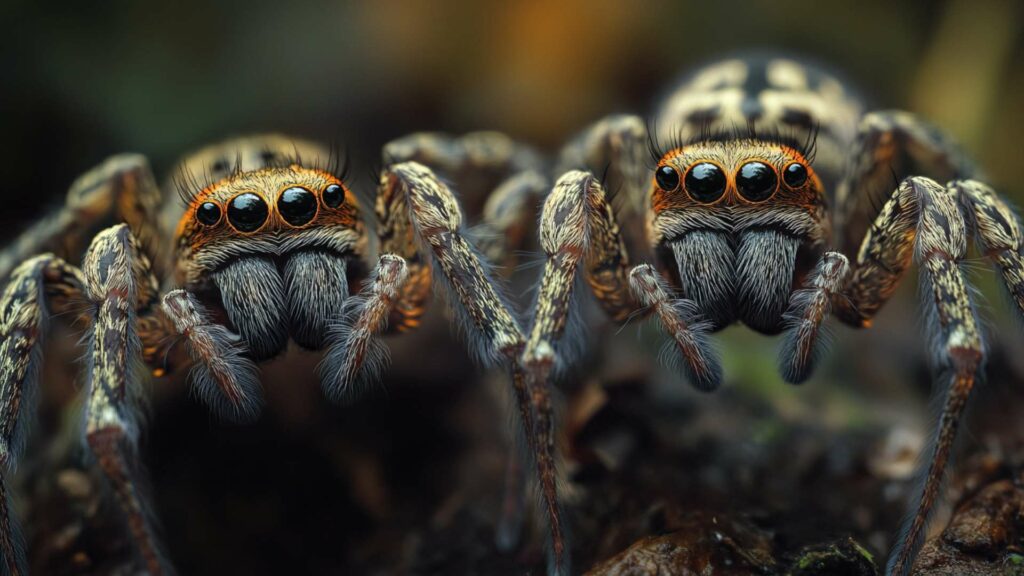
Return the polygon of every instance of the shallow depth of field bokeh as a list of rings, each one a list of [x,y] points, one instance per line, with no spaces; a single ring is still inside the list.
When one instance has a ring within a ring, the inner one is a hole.
[[[258,131],[277,131],[331,143],[349,150],[353,185],[368,194],[382,143],[410,132],[496,129],[552,153],[575,132],[610,112],[650,113],[661,92],[679,76],[710,59],[739,52],[770,50],[807,58],[835,70],[859,90],[871,108],[902,108],[917,112],[949,130],[983,168],[987,180],[1018,205],[1024,205],[1024,4],[1017,0],[805,2],[798,1],[616,2],[601,0],[477,2],[436,1],[304,2],[85,2],[44,5],[28,0],[3,0],[0,21],[6,24],[0,57],[0,183],[0,241],[6,242],[30,221],[60,204],[71,180],[112,153],[131,151],[147,154],[160,180],[180,155],[211,141]],[[919,430],[930,424],[924,336],[911,279],[879,317],[875,331],[836,330],[837,344],[817,377],[800,389],[782,384],[775,371],[776,341],[733,327],[722,334],[727,383],[771,407],[742,433],[772,435],[774,422],[797,420],[812,410],[837,427],[896,422]],[[985,295],[993,338],[992,407],[1024,381],[1024,340],[982,259],[968,263]],[[415,379],[419,365],[395,355],[394,379]],[[656,330],[646,328],[639,340],[632,325],[621,336],[654,346]],[[179,443],[205,441],[203,430]],[[983,444],[967,427],[966,443]],[[867,396],[867,405],[847,401],[852,396]],[[231,451],[231,440],[218,439],[222,449]],[[870,543],[884,550],[885,538]]]

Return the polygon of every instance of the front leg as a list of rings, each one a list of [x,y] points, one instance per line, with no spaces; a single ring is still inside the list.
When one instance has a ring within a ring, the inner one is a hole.
[[[156,228],[157,215],[161,202],[161,195],[147,161],[143,156],[135,154],[124,154],[111,157],[76,180],[69,189],[64,205],[40,220],[16,238],[12,244],[0,252],[0,280],[6,279],[18,264],[39,253],[51,251],[66,257],[79,257],[92,233],[105,222],[120,221],[128,223],[136,237],[148,248],[153,249],[152,258],[159,259],[160,233]]]
[[[50,253],[28,259],[16,268],[0,299],[0,460],[4,473],[0,481],[0,573],[6,576],[25,574],[27,569],[24,544],[11,505],[7,476],[13,472],[24,446],[28,421],[35,417],[35,399],[38,394],[40,372],[42,368],[43,341],[53,314],[76,312],[74,304],[85,300],[84,279],[80,270]]]
[[[921,269],[925,311],[934,353],[933,363],[947,383],[946,395],[934,441],[913,511],[900,532],[901,540],[888,562],[887,575],[904,576],[909,573],[924,536],[924,530],[938,497],[962,413],[984,361],[985,349],[961,264],[967,252],[969,228],[961,212],[962,201],[957,186],[944,187],[929,179],[915,177],[904,181],[886,204],[864,240],[853,271],[843,292],[833,301],[839,318],[858,326],[866,326],[885,300],[890,296],[915,259]]]
[[[442,285],[473,355],[486,365],[503,364],[509,368],[523,428],[533,450],[547,513],[556,573],[568,574],[568,556],[556,487],[550,395],[545,385],[531,386],[519,369],[517,360],[523,348],[524,339],[518,324],[487,265],[463,234],[461,211],[452,193],[429,168],[415,162],[405,162],[386,169],[382,175],[377,202],[382,255],[376,278],[350,324],[341,332],[349,337],[328,351],[324,384],[329,395],[351,390],[354,382],[345,380],[360,371],[348,369],[368,348],[361,342],[376,329],[379,333],[384,312],[390,308],[392,320],[409,327],[409,320],[419,318],[433,282]],[[534,427],[534,412],[540,424]]]
[[[143,474],[138,461],[137,444],[139,425],[137,416],[140,391],[137,370],[141,360],[141,344],[136,328],[137,310],[147,310],[155,304],[155,292],[149,286],[154,283],[146,260],[127,226],[119,225],[103,231],[95,238],[87,253],[83,267],[88,299],[95,309],[87,339],[88,345],[86,435],[88,445],[109,482],[126,517],[130,533],[146,571],[153,575],[173,573],[154,531],[153,507],[141,488]]]
[[[716,355],[705,335],[709,325],[700,321],[693,301],[672,299],[670,290],[650,266],[642,265],[632,269],[616,220],[601,185],[592,174],[572,170],[560,178],[544,204],[541,220],[541,243],[547,257],[534,309],[534,316],[522,363],[535,379],[545,382],[553,368],[567,364],[566,354],[572,347],[574,334],[566,335],[566,328],[572,324],[577,275],[582,275],[604,311],[615,322],[624,322],[637,310],[644,307],[655,312],[684,360],[684,369],[691,383],[701,390],[714,389],[721,381],[721,368]]]

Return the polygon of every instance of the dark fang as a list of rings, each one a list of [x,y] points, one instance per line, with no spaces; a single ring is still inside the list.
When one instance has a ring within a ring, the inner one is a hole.
[[[341,205],[344,199],[344,192],[342,187],[337,184],[331,184],[323,191],[322,196],[324,204],[331,208],[336,208]]]
[[[725,175],[719,167],[714,164],[705,162],[694,165],[687,173],[685,179],[685,187],[690,196],[701,203],[710,203],[719,199],[724,193],[726,185]]]
[[[293,226],[301,226],[307,224],[315,217],[317,210],[317,201],[315,195],[307,189],[300,187],[291,187],[282,192],[277,203],[278,211],[287,223]]]
[[[661,166],[656,170],[655,179],[658,187],[665,191],[671,191],[676,189],[679,184],[679,174],[672,166]]]
[[[268,215],[268,208],[266,202],[259,196],[253,193],[244,193],[231,200],[228,209],[228,219],[232,226],[242,232],[252,232],[260,228],[266,220]]]
[[[762,162],[754,161],[745,164],[741,167],[736,177],[736,184],[738,192],[747,200],[755,202],[766,200],[774,194],[778,184],[776,172],[770,167]]]
[[[806,167],[798,162],[795,162],[788,165],[784,170],[783,179],[787,186],[791,188],[799,188],[807,181],[808,175]]]
[[[221,210],[219,206],[212,202],[203,202],[196,210],[196,219],[202,224],[208,226],[213,226],[219,222],[221,215]]]

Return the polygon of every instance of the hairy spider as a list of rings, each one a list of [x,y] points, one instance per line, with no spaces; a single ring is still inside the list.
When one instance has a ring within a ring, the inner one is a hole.
[[[833,76],[785,58],[728,59],[703,68],[667,95],[649,128],[635,116],[610,116],[588,129],[563,151],[560,176],[543,205],[539,233],[546,260],[522,365],[532,381],[543,382],[572,360],[566,327],[573,318],[572,304],[576,278],[582,277],[609,318],[623,323],[638,309],[658,317],[683,372],[694,387],[708,392],[719,386],[723,373],[707,334],[739,321],[766,335],[784,333],[779,366],[784,379],[797,384],[808,378],[821,351],[822,323],[830,313],[851,326],[867,328],[915,260],[920,271],[934,363],[947,392],[921,488],[888,563],[887,574],[903,576],[910,571],[939,491],[960,417],[985,359],[985,347],[961,264],[973,233],[980,252],[998,267],[1018,311],[1024,311],[1024,271],[1020,225],[1012,210],[989,186],[970,178],[974,169],[942,133],[908,113],[896,111],[863,112],[860,102]],[[658,264],[632,265],[626,245],[646,244]],[[614,211],[603,184],[593,173],[605,173],[626,198]],[[653,155],[654,171],[644,167],[645,143]],[[887,196],[880,206],[871,201],[879,192]]]
[[[0,458],[9,475],[22,449],[40,377],[44,339],[50,319],[84,319],[87,367],[85,434],[88,446],[114,492],[145,570],[156,575],[174,571],[155,534],[152,507],[139,487],[142,479],[137,460],[139,377],[133,366],[141,360],[157,379],[190,363],[193,390],[218,415],[238,421],[252,420],[262,408],[257,364],[283,353],[290,340],[306,350],[326,350],[321,369],[323,391],[331,400],[349,400],[360,382],[378,373],[387,354],[375,336],[386,331],[402,332],[418,326],[434,282],[445,286],[458,323],[475,355],[487,363],[508,365],[523,406],[533,405],[515,360],[521,353],[525,338],[481,258],[463,235],[462,213],[449,187],[423,164],[434,164],[454,178],[467,177],[497,188],[484,210],[489,253],[500,259],[509,250],[502,238],[521,237],[519,212],[547,186],[533,167],[538,161],[532,152],[495,133],[475,133],[459,138],[418,134],[388,144],[375,202],[379,259],[369,272],[370,238],[358,200],[328,161],[333,155],[316,144],[273,135],[237,139],[203,149],[184,160],[176,172],[185,203],[162,195],[143,156],[114,156],[73,183],[64,208],[24,232],[0,257],[0,276],[10,278],[0,300]],[[5,574],[26,574],[26,558],[4,481],[0,481],[0,566]],[[537,457],[543,471],[553,468],[550,451]],[[80,267],[72,264],[92,238]]]

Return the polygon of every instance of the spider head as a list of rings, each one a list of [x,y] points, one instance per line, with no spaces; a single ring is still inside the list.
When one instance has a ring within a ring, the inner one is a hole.
[[[177,272],[178,281],[203,299],[205,304],[242,337],[254,357],[263,360],[282,351],[290,337],[305,348],[321,348],[330,321],[340,311],[349,290],[347,267],[363,253],[367,241],[357,200],[340,179],[325,171],[292,164],[233,173],[199,191],[191,200],[177,228]]]
[[[830,229],[824,189],[809,160],[798,149],[784,144],[751,138],[696,142],[671,150],[660,157],[652,179],[650,225],[655,245],[679,281],[687,298],[695,300],[707,318],[719,328],[739,319],[754,328],[769,333],[779,332],[792,287],[803,277],[810,262],[822,248]]]

